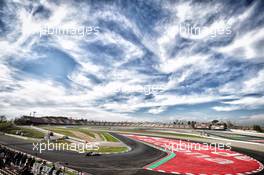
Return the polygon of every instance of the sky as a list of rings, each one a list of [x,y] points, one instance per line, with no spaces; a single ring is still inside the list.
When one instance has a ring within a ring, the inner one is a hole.
[[[258,0],[253,1],[237,0],[222,1],[156,0],[122,0],[118,1],[104,0],[87,1],[75,0],[55,1],[37,0],[0,0],[0,114],[11,118],[36,112],[36,116],[53,115],[96,120],[119,121],[160,121],[167,122],[177,120],[209,121],[216,119],[225,121],[229,120],[237,123],[250,124],[256,123],[264,125],[264,1]]]

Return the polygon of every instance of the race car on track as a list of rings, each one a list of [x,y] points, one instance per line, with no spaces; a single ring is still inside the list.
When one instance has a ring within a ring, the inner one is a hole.
[[[87,152],[85,156],[100,156],[101,154],[94,152]]]

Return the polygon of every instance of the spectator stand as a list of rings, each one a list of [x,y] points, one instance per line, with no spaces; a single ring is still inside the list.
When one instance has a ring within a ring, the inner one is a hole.
[[[24,153],[21,152],[0,144],[0,175],[78,175],[81,173],[77,171],[66,167],[61,165],[58,163],[53,163],[43,159]]]

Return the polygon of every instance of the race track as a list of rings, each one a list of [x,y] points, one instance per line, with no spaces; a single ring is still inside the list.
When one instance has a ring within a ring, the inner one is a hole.
[[[142,167],[163,157],[166,156],[166,153],[151,147],[139,142],[134,141],[126,137],[113,133],[113,135],[132,148],[132,150],[128,152],[124,153],[107,155],[103,155],[95,157],[86,157],[82,154],[76,152],[66,151],[45,151],[40,154],[33,150],[32,142],[3,135],[0,135],[0,143],[15,149],[28,153],[32,155],[36,155],[41,158],[54,162],[59,162],[62,164],[67,164],[66,166],[73,169],[86,172],[93,174],[100,175],[121,175],[144,174],[148,175],[157,174],[164,174],[162,173],[145,170]]]
[[[152,163],[161,160],[168,155],[164,152],[142,143],[118,134],[111,133],[116,137],[132,148],[132,150],[126,153],[103,155],[96,157],[86,157],[82,154],[76,152],[66,151],[45,151],[40,154],[32,150],[33,148],[32,142],[25,140],[15,138],[10,136],[0,135],[0,144],[3,144],[15,149],[34,155],[36,155],[41,158],[54,162],[59,162],[63,165],[76,170],[86,172],[97,175],[130,175],[139,174],[150,175],[163,174],[165,173],[154,171],[148,170],[145,168],[152,164]],[[233,148],[234,151],[245,154],[252,157],[261,162],[264,163],[263,152],[252,151],[247,149]],[[254,174],[260,175],[264,172],[262,171]],[[160,166],[160,171],[164,167]],[[177,162],[178,166],[181,163]],[[174,168],[172,167],[171,173]],[[157,167],[156,170],[159,170]]]

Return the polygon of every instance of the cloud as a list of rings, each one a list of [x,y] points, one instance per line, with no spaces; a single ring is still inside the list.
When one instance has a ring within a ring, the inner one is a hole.
[[[112,120],[141,120],[149,115],[158,117],[152,120],[165,118],[169,116],[174,119],[184,117],[177,115],[178,105],[187,110],[195,108],[200,114],[188,114],[187,118],[197,118],[203,115],[208,119],[207,108],[212,108],[215,112],[212,116],[227,117],[220,112],[228,113],[235,110],[244,115],[243,111],[252,112],[263,107],[263,66],[262,62],[263,48],[263,28],[261,21],[261,14],[255,14],[256,9],[260,9],[260,3],[255,3],[248,5],[241,3],[213,2],[171,1],[160,3],[147,1],[137,2],[130,2],[129,8],[127,3],[115,2],[95,3],[85,2],[77,3],[71,0],[63,3],[47,1],[34,2],[24,1],[5,2],[5,7],[1,9],[0,26],[0,106],[1,112],[15,115],[28,113],[34,110],[40,115],[68,115],[76,117],[84,116],[89,119]],[[58,27],[62,29],[95,26],[99,27],[99,33],[85,37],[52,35],[40,36],[39,32],[43,30],[43,26]],[[203,29],[201,33],[196,36],[190,35],[179,30],[180,25],[189,25]],[[227,24],[231,27],[232,32],[229,36],[210,36],[216,29],[225,28]],[[147,92],[149,87],[161,89],[156,92]]]
[[[226,102],[222,102],[226,104],[236,105],[240,105],[244,106],[253,107],[257,106],[264,105],[264,97],[244,97],[238,100],[235,100]]]
[[[148,110],[149,113],[154,114],[158,114],[166,110],[168,108],[164,107],[158,107],[156,108],[152,108]]]
[[[189,66],[193,66],[195,67],[202,66],[206,67],[203,65],[207,63],[206,62],[208,56],[204,55],[189,55],[185,54],[184,56],[176,56],[178,57],[174,59],[170,59],[166,61],[159,65],[160,70],[163,72],[168,73],[175,72],[178,70],[180,70]]]
[[[222,93],[230,93],[235,94],[239,96],[249,94],[263,94],[264,90],[262,85],[263,83],[264,71],[263,67],[262,69],[258,70],[249,71],[245,72],[245,76],[241,76],[240,78],[233,81],[230,81],[224,84],[219,87],[219,92]]]
[[[214,109],[216,111],[225,111],[223,112],[238,110],[249,110],[256,109],[260,108],[264,106],[264,97],[243,97],[238,99],[229,101],[221,102],[222,103],[230,106],[216,106],[211,109]]]
[[[263,93],[264,91],[264,86],[263,88],[264,80],[264,69],[262,70],[260,70],[257,74],[257,75],[243,82],[243,85],[242,92],[247,93]]]
[[[264,40],[263,27],[260,25],[256,26],[253,28],[249,30],[250,26],[251,25],[255,25],[256,22],[258,22],[258,16],[255,15],[255,11],[257,11],[260,4],[256,1],[257,2],[254,2],[241,13],[233,15],[234,16],[229,17],[228,22],[232,27],[233,32],[234,31],[241,31],[239,32],[234,32],[235,36],[233,40],[228,44],[224,46],[220,47],[212,48],[214,49],[218,52],[219,52],[237,59],[251,60],[259,62],[262,62],[263,58],[263,44]],[[254,22],[250,23],[251,20],[254,20]],[[261,15],[262,17],[263,19],[263,15]]]
[[[218,48],[216,50],[227,55],[240,59],[254,59],[258,61],[262,62],[263,58],[262,57],[264,54],[264,46],[263,48],[264,39],[263,28],[259,27],[251,31],[246,32],[242,32],[241,34],[236,36],[232,43],[226,46]]]
[[[230,111],[238,110],[241,108],[237,106],[227,106],[229,107],[223,106],[216,106],[211,108],[214,109],[216,111],[221,111],[225,112]]]

